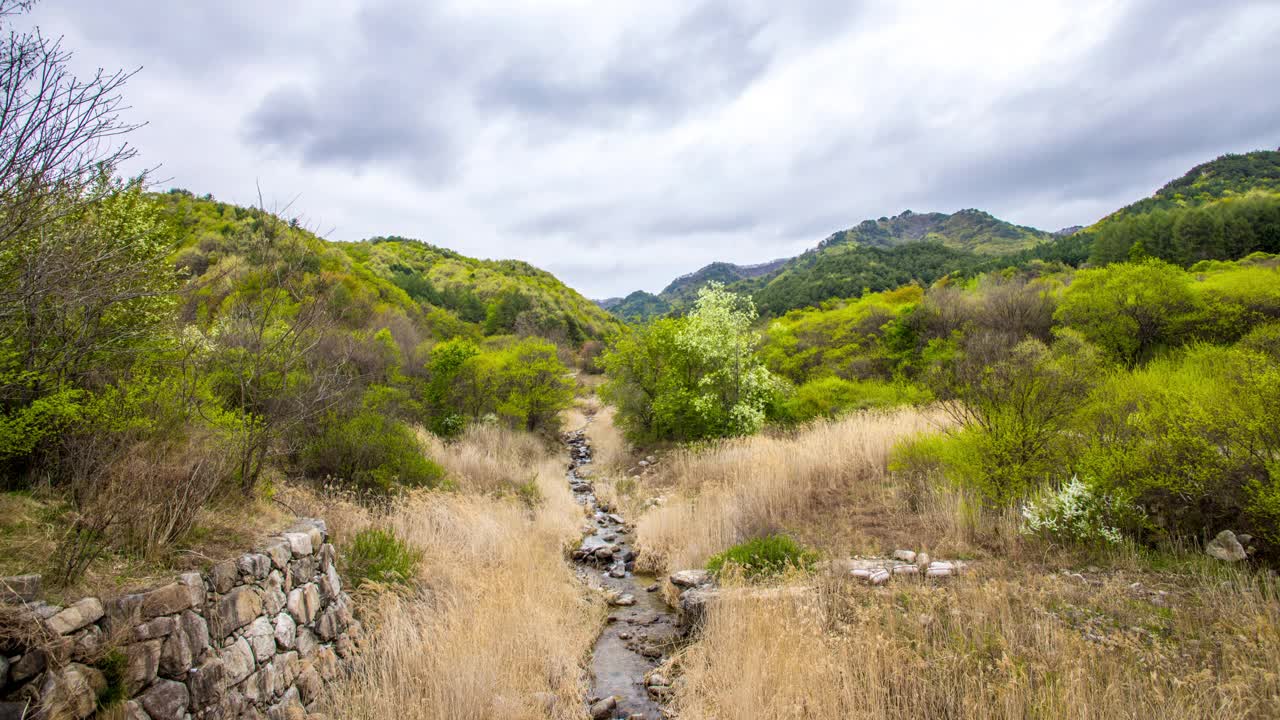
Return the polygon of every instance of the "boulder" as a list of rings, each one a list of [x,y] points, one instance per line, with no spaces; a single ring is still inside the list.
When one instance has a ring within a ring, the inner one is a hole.
[[[866,580],[871,584],[877,586],[886,584],[890,578],[890,572],[881,568],[882,569],[873,570]]]
[[[916,560],[916,554],[913,550],[898,549],[893,554],[893,558],[901,561],[905,563],[914,563]]]
[[[296,588],[288,595],[287,604],[288,610],[298,625],[306,625],[313,621],[320,607],[320,594],[317,585],[312,582]]]
[[[145,711],[138,700],[130,700],[123,705],[123,720],[153,720]]]
[[[248,586],[242,586],[234,589],[219,601],[217,614],[220,637],[226,637],[236,630],[249,624],[263,612],[263,604],[261,596],[257,590]]]
[[[264,554],[258,553],[248,553],[241,556],[237,561],[237,568],[242,575],[255,580],[261,580],[266,578],[268,574],[272,569],[273,564],[271,558]]]
[[[1247,553],[1237,537],[1231,530],[1223,530],[1212,540],[1206,544],[1205,551],[1209,556],[1225,562],[1239,562],[1247,559]]]
[[[267,714],[268,720],[297,720],[305,717],[305,710],[301,702],[298,689],[294,687],[290,687],[276,704],[269,708]]]
[[[186,715],[190,700],[190,694],[186,685],[170,680],[161,679],[156,681],[145,693],[138,697],[137,701],[152,720],[182,720]]]
[[[635,596],[630,593],[623,593],[609,599],[609,604],[615,606],[634,606],[636,602]]]
[[[288,545],[292,555],[296,557],[310,556],[313,552],[312,539],[310,533],[298,532],[292,532],[283,534],[283,539]]]
[[[55,633],[65,635],[72,633],[100,619],[104,614],[103,604],[96,597],[88,597],[78,601],[54,615],[46,621],[47,626]]]
[[[135,642],[140,642],[167,637],[173,631],[177,623],[173,616],[162,616],[133,627],[133,638]]]
[[[669,577],[670,582],[678,588],[685,589],[699,587],[708,584],[711,580],[711,576],[710,572],[706,570],[695,569],[693,570],[682,570],[671,574]]]
[[[258,617],[250,624],[245,633],[245,637],[251,646],[255,658],[259,663],[269,660],[276,652],[275,628],[271,620],[265,617]]]
[[[590,709],[590,713],[592,720],[607,720],[612,717],[617,707],[617,698],[613,696],[609,696],[591,705]]]
[[[224,666],[225,678],[227,685],[236,685],[252,674],[256,667],[253,651],[247,640],[242,637],[223,650],[220,657]]]
[[[105,615],[102,622],[104,628],[112,635],[122,635],[132,632],[132,628],[143,621],[141,609],[144,598],[144,594],[128,594],[104,602]]]
[[[23,575],[0,577],[0,602],[17,603],[29,603],[34,601],[39,597],[42,587],[42,577],[36,573]]]
[[[229,560],[214,565],[209,571],[210,582],[215,592],[220,593],[226,593],[236,586],[239,580],[239,569],[235,562]]]
[[[294,686],[298,689],[302,703],[307,706],[318,698],[323,688],[323,680],[311,660],[303,660]]]
[[[127,679],[130,687],[136,689],[145,687],[157,678],[163,642],[160,638],[143,642],[134,643],[124,647],[124,653],[127,659]]]
[[[300,657],[306,658],[312,655],[321,646],[314,633],[308,627],[298,627],[295,645]]]
[[[73,663],[59,670],[47,673],[41,688],[40,695],[41,717],[56,718],[73,718],[77,720],[91,716],[96,709],[98,693],[105,690],[107,684],[104,675],[95,668]]]
[[[697,630],[701,625],[705,617],[706,608],[714,600],[718,593],[716,590],[707,588],[694,588],[684,591],[679,597],[679,624],[682,630],[686,633]]]
[[[282,612],[277,615],[274,625],[274,638],[278,647],[282,652],[296,648],[296,639],[297,627],[295,622],[291,616],[287,613]]]
[[[190,599],[192,607],[199,608],[203,607],[205,599],[205,583],[200,573],[196,572],[189,572],[178,575],[178,583],[187,589]]]
[[[224,697],[227,686],[226,671],[223,661],[220,657],[214,656],[208,658],[189,672],[186,684],[190,692],[192,710],[200,710],[214,706],[220,703]]]
[[[273,566],[277,570],[284,570],[292,558],[292,553],[290,544],[284,538],[273,538],[262,545],[261,552],[270,558]]]
[[[934,561],[929,565],[925,573],[926,577],[931,578],[940,578],[953,576],[955,573],[955,566],[949,562]]]
[[[190,608],[194,605],[193,596],[188,586],[175,582],[144,594],[141,605],[141,614],[143,621],[163,615],[171,615],[179,613]]]

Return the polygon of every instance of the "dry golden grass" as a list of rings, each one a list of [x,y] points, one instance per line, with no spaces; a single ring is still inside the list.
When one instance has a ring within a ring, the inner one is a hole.
[[[787,436],[758,436],[728,441],[703,449],[677,450],[664,459],[668,483],[674,486],[665,504],[649,511],[637,522],[642,565],[658,571],[702,566],[711,555],[751,537],[786,530],[803,533],[806,528],[829,529],[841,525],[841,515],[865,506],[880,513],[892,488],[886,483],[888,455],[895,442],[908,435],[936,428],[943,420],[937,415],[910,409],[889,413],[863,413],[833,422],[813,425]],[[814,536],[816,544],[845,543],[846,539],[830,541]]]
[[[434,458],[459,477],[460,492],[418,493],[386,518],[378,519],[423,553],[417,585],[410,593],[382,593],[366,600],[371,633],[354,674],[331,689],[323,713],[331,717],[425,719],[580,718],[586,686],[583,664],[605,614],[601,602],[591,599],[564,558],[564,547],[578,538],[583,510],[570,497],[561,460],[545,450],[530,458],[534,443],[510,434],[471,433],[455,443],[432,448]],[[493,492],[504,483],[518,482],[536,473],[537,502]]]
[[[419,439],[429,456],[444,467],[449,478],[459,490],[467,492],[502,494],[515,491],[533,481],[540,463],[549,457],[549,451],[545,442],[532,434],[517,432],[499,424],[476,424],[468,427],[460,438],[446,442],[422,429],[418,431]]]
[[[1275,718],[1280,697],[1280,606],[1274,582],[1235,574],[1181,577],[1184,586],[1156,603],[1148,590],[1130,588],[1129,577],[1108,577],[1089,584],[1058,574],[1028,574],[1022,566],[987,564],[981,577],[963,577],[946,586],[903,581],[883,590],[840,578],[820,578],[816,592],[769,596],[729,593],[711,609],[702,637],[677,660],[683,677],[675,704],[681,720],[838,717],[861,718]]]

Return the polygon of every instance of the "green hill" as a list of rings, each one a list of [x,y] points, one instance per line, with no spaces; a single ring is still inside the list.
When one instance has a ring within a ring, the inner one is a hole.
[[[864,221],[855,227],[834,234],[819,244],[819,249],[835,245],[851,243],[876,247],[889,248],[912,242],[936,242],[949,248],[990,255],[1007,254],[1027,249],[1052,239],[1053,234],[1033,228],[1011,224],[978,209],[965,209],[952,214],[936,213],[914,213],[908,210],[896,216]]]
[[[672,309],[671,305],[661,297],[645,291],[636,291],[623,298],[613,298],[597,303],[604,309],[613,315],[629,322],[644,322],[650,319],[664,315]]]
[[[1204,260],[1235,259],[1257,251],[1272,253],[1280,251],[1280,151],[1258,151],[1244,154],[1228,154],[1193,168],[1181,177],[1166,184],[1151,196],[1112,213],[1084,231],[1092,243],[1091,261],[1097,265],[1145,257],[1154,257],[1185,265]]]

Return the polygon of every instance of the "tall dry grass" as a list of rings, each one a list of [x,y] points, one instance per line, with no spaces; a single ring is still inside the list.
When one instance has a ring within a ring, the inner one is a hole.
[[[330,689],[323,712],[330,717],[473,720],[496,718],[579,718],[586,689],[583,663],[603,619],[603,607],[587,595],[564,558],[563,547],[577,538],[583,515],[564,482],[563,463],[538,442],[506,431],[480,429],[452,443],[431,446],[431,455],[456,477],[457,492],[420,492],[380,522],[423,553],[416,585],[409,593],[384,592],[365,599],[371,633],[353,674]],[[537,501],[503,492],[503,487],[531,481],[537,489]]]
[[[817,592],[784,594],[728,593],[710,610],[702,637],[677,660],[682,676],[674,706],[682,720],[781,718],[1207,718],[1271,718],[1280,708],[1280,605],[1273,580],[1213,573],[1188,580],[1189,586],[1171,595],[1172,609],[1117,577],[1090,586],[1059,574],[1030,574],[1012,565],[1004,572],[988,566],[981,578],[964,577],[947,587],[907,581],[884,591],[835,577],[819,580]]]
[[[939,427],[944,419],[936,413],[909,409],[886,413],[861,413],[838,421],[812,425],[790,436],[756,436],[728,441],[710,447],[673,451],[664,461],[674,490],[665,504],[644,514],[637,526],[642,565],[655,571],[702,566],[710,556],[747,538],[794,528],[836,523],[839,514],[861,505],[879,508],[885,504],[888,455],[895,442],[907,436]]]

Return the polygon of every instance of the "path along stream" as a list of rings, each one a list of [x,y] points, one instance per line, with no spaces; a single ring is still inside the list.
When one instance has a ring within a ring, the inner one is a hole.
[[[592,528],[573,555],[580,575],[592,586],[604,587],[610,599],[610,616],[607,624],[595,643],[590,666],[592,685],[588,703],[593,718],[622,718],[656,720],[663,717],[661,708],[645,687],[645,675],[659,665],[665,653],[673,648],[678,636],[675,613],[665,603],[656,578],[634,574],[633,532],[625,519],[602,506],[584,467],[592,463],[592,452],[584,430],[578,430],[565,435],[571,458],[568,479],[576,500],[590,511]]]

